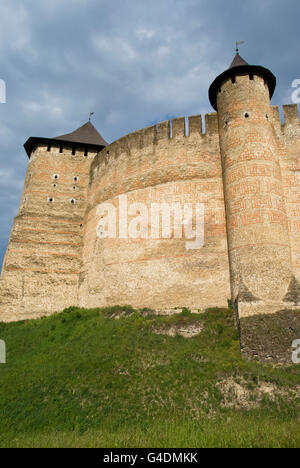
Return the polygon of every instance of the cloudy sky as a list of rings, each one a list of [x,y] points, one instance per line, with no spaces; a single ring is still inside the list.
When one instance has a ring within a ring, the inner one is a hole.
[[[241,55],[251,64],[259,64],[271,69],[277,77],[278,85],[272,104],[291,103],[291,82],[300,77],[299,39],[300,4],[297,0],[49,0],[0,0],[0,79],[5,81],[7,89],[7,104],[0,103],[0,266],[14,218],[17,213],[28,159],[22,146],[29,136],[51,137],[72,131],[87,121],[90,110],[95,112],[93,123],[109,143],[129,132],[169,118],[212,112],[207,95],[208,88],[214,78],[228,67],[233,58],[236,39],[247,41],[241,48]]]

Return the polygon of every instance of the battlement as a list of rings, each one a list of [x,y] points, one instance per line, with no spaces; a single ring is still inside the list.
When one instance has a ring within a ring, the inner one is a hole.
[[[60,156],[62,155],[66,155],[74,157],[75,156],[80,159],[84,158],[89,159],[94,158],[99,151],[95,148],[88,147],[82,144],[60,143],[49,139],[50,143],[41,141],[36,144],[32,149],[30,160],[31,162],[38,155],[45,152]]]
[[[212,151],[216,151],[216,146],[218,146],[219,137],[218,132],[218,122],[217,112],[206,114],[204,118],[205,126],[205,132],[203,128],[203,120],[201,115],[189,116],[188,118],[182,117],[171,120],[164,121],[159,123],[133,132],[125,135],[113,142],[97,154],[91,165],[91,174],[93,173],[93,169],[98,166],[100,162],[107,161],[113,157],[117,158],[124,153],[130,155],[132,151],[140,150],[144,148],[163,146],[167,143],[172,144],[176,147],[177,143],[185,141],[198,139],[198,143],[202,143],[209,147],[212,142]]]
[[[218,136],[218,127],[217,112],[205,114],[205,132],[203,131],[202,120],[202,115],[197,115],[193,116],[176,118],[158,123],[149,127],[143,128],[123,136],[106,147],[102,152],[107,152],[114,145],[128,145],[129,147],[133,144],[140,147],[149,145],[150,144],[156,144],[162,140],[171,140],[180,137],[188,137],[195,134],[204,137],[210,135]]]
[[[297,104],[288,104],[282,106],[283,110],[284,119],[283,123],[281,120],[279,106],[272,106],[273,116],[273,122],[276,132],[285,135],[285,134],[300,135],[300,124],[298,108]]]
[[[218,116],[217,112],[209,113],[204,115],[205,130],[203,127],[203,120],[202,115],[176,118],[158,123],[149,127],[144,128],[125,135],[113,142],[101,151],[94,160],[91,167],[92,171],[94,166],[99,164],[100,160],[105,160],[112,156],[116,157],[125,152],[129,155],[132,150],[139,150],[150,146],[154,146],[168,142],[176,144],[177,141],[190,138],[198,138],[204,143],[210,144],[211,139],[219,139],[218,120]],[[300,125],[298,109],[296,104],[283,105],[284,121],[282,124],[278,106],[272,106],[273,115],[272,119],[277,135],[300,136]]]

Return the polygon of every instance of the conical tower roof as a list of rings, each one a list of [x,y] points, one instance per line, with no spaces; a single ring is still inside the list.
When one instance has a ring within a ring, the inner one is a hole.
[[[52,138],[55,140],[62,140],[66,142],[80,143],[85,144],[97,145],[102,146],[107,146],[107,143],[89,120],[88,122],[83,125],[71,133],[66,134]]]
[[[249,65],[239,54],[238,52],[237,52],[229,68],[230,69],[239,66],[245,65]]]
[[[256,75],[262,77],[267,84],[269,89],[270,99],[272,98],[276,85],[276,79],[271,71],[261,66],[255,65],[249,65],[237,52],[229,68],[221,74],[214,80],[209,89],[209,99],[211,104],[213,108],[217,111],[217,96],[223,83],[231,78],[234,83],[235,77],[239,75],[247,75],[252,76]]]
[[[88,122],[83,125],[71,133],[66,134],[58,136],[53,138],[31,137],[27,140],[24,146],[29,158],[33,149],[37,144],[42,143],[49,145],[58,141],[66,144],[71,143],[75,145],[83,145],[88,147],[92,147],[98,151],[101,151],[106,145],[107,147],[107,143],[89,120]]]

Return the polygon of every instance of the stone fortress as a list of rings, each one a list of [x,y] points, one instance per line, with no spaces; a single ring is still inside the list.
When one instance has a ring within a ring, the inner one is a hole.
[[[227,299],[231,297],[239,319],[286,310],[295,312],[300,309],[300,124],[296,105],[283,105],[285,123],[281,124],[279,109],[269,104],[276,85],[275,76],[264,67],[248,65],[237,52],[231,67],[215,79],[209,90],[209,98],[215,112],[205,116],[205,133],[203,129],[201,116],[188,117],[188,132],[185,118],[177,118],[131,133],[108,145],[90,122],[69,134],[53,138],[30,138],[24,145],[29,161],[19,212],[15,219],[3,265],[0,286],[0,321],[12,321],[48,315],[69,306],[98,307],[123,304],[160,310],[188,307],[194,311],[215,306],[227,306]],[[143,203],[150,207],[151,203],[203,203],[205,207],[205,241],[202,249],[190,250],[185,249],[186,239],[174,237],[157,239],[131,238],[99,238],[96,231],[99,220],[97,205],[107,201],[117,206],[121,194],[127,194],[128,203]]]

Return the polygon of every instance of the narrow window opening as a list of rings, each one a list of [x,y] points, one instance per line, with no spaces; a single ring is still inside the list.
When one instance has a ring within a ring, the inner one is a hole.
[[[76,148],[75,144],[72,148],[72,155],[75,155],[76,153]]]
[[[85,147],[85,151],[84,156],[87,157],[88,155],[88,147]]]
[[[250,80],[254,80],[254,76],[253,73],[250,73],[249,78],[250,76]]]
[[[50,152],[51,150],[51,143],[49,143],[47,147],[47,151]]]
[[[59,152],[62,153],[63,153],[63,144],[61,144],[60,147]]]
[[[236,83],[236,78],[233,74],[231,77],[232,83]]]

